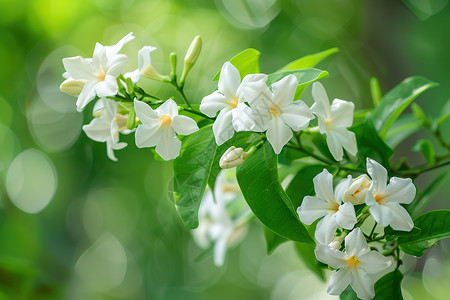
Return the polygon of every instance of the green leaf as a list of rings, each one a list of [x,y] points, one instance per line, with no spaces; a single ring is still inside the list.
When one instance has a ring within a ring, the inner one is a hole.
[[[380,163],[385,167],[390,166],[390,159],[393,155],[393,151],[380,137],[370,121],[365,121],[367,122],[353,126],[351,130],[355,132],[356,138],[358,145],[358,156],[360,159],[362,164],[366,164],[366,158],[368,157],[373,159]]]
[[[249,74],[255,74],[259,73],[259,60],[260,52],[252,48],[249,48],[244,50],[232,58],[230,59],[230,63],[234,65],[238,70],[242,79]],[[221,70],[214,76],[213,81],[219,80]]]
[[[398,242],[401,250],[411,255],[418,257],[422,256],[425,251],[432,246],[439,240],[445,238],[450,237],[450,210],[436,210],[423,214],[414,220],[414,225],[421,229],[421,231],[418,235],[410,237],[399,238]]]
[[[448,181],[450,174],[449,172],[443,172],[435,178],[431,182],[427,188],[418,194],[413,202],[406,206],[408,211],[413,218],[417,217],[426,207],[436,194]]]
[[[197,133],[184,137],[180,155],[174,162],[174,193],[175,205],[178,213],[185,226],[190,229],[198,227],[198,209],[204,193],[212,167],[213,161],[217,150],[217,146],[213,134],[211,125],[201,128]]]
[[[379,106],[374,111],[372,118],[373,123],[377,131],[383,139],[385,137],[388,130],[401,113],[415,98],[428,89],[439,85],[423,77],[415,76],[406,79],[395,87],[385,95],[382,98]]]
[[[315,244],[305,227],[300,221],[291,201],[284,191],[279,181],[277,169],[277,157],[269,143],[266,140],[263,145],[253,153],[246,159],[245,163],[237,168],[237,179],[241,190],[249,206],[260,221],[267,227],[279,235],[290,240],[313,245]]]
[[[424,125],[425,124],[429,122],[429,121],[427,117],[422,109],[418,104],[414,103],[411,104],[411,109],[413,113],[413,114],[417,119],[418,120],[422,121]]]
[[[382,94],[378,79],[376,77],[372,77],[370,80],[370,90],[372,99],[374,106],[375,107],[376,107],[380,104],[382,96]]]
[[[295,250],[298,255],[302,260],[307,268],[317,275],[321,281],[325,282],[326,278],[325,279],[324,266],[326,265],[321,264],[316,258],[314,253],[315,247],[311,245],[308,244],[294,243]]]
[[[264,234],[266,243],[267,251],[267,255],[271,255],[278,246],[288,241],[288,240],[282,237],[271,230],[264,226]]]
[[[321,52],[309,55],[302,57],[288,64],[277,71],[278,72],[289,70],[303,69],[312,68],[314,67],[320,62],[327,57],[335,53],[339,52],[339,48],[332,48]]]
[[[384,229],[385,237],[387,241],[391,241],[396,239],[397,238],[402,237],[406,237],[418,235],[421,231],[420,228],[414,226],[412,230],[408,232],[404,231],[396,231],[389,226],[385,228]]]
[[[392,272],[387,274],[378,280],[375,284],[375,296],[373,300],[403,300],[401,289],[401,282],[403,278],[403,274],[397,269]],[[356,294],[353,290],[350,285],[349,285],[340,296],[340,300],[357,300],[359,299]]]
[[[436,127],[440,125],[450,118],[450,100],[448,100],[445,105],[441,112],[441,113],[439,117],[436,122]]]
[[[297,88],[295,93],[294,100],[300,99],[302,94],[304,90],[307,86],[315,81],[319,80],[328,76],[328,72],[313,68],[308,69],[292,70],[277,72],[268,75],[267,85],[269,86],[275,82],[280,80],[286,76],[291,74],[296,76],[299,84]]]
[[[423,128],[423,123],[419,120],[412,114],[406,114],[400,116],[389,129],[386,135],[385,140],[386,144],[393,148],[397,147],[400,143],[410,136]]]
[[[434,147],[430,140],[426,139],[420,139],[413,145],[412,150],[417,152],[421,152],[423,156],[424,156],[426,160],[428,165],[433,165],[435,162],[435,154]]]

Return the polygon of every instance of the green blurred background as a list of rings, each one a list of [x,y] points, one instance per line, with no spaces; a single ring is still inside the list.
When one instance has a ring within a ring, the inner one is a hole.
[[[181,60],[192,38],[199,33],[203,39],[203,49],[198,62],[189,75],[185,90],[188,97],[197,103],[216,86],[211,80],[223,63],[245,48],[252,47],[261,51],[261,72],[269,73],[299,57],[337,46],[341,51],[320,64],[319,68],[329,70],[330,76],[324,81],[330,96],[353,101],[358,109],[371,107],[369,80],[373,75],[379,78],[384,93],[408,76],[421,75],[440,83],[440,87],[427,92],[417,100],[429,116],[437,116],[449,98],[450,92],[450,32],[450,7],[447,0],[380,0],[376,1],[342,0],[305,1],[281,0],[0,0],[0,299],[327,299],[326,285],[304,268],[289,244],[282,245],[271,257],[266,255],[261,225],[254,221],[244,242],[229,252],[225,267],[216,269],[211,258],[195,261],[201,252],[179,219],[168,195],[171,178],[171,163],[156,162],[150,149],[136,149],[132,135],[122,137],[129,144],[127,148],[116,152],[119,162],[112,162],[106,157],[105,144],[90,141],[81,130],[81,125],[90,122],[90,106],[83,114],[75,112],[75,98],[62,94],[58,89],[63,71],[61,58],[80,55],[90,58],[96,41],[109,46],[131,31],[138,37],[121,51],[131,57],[126,72],[136,68],[138,50],[146,44],[159,48],[152,54],[153,65],[162,73],[170,73],[169,53],[175,51]],[[406,259],[408,275],[403,284],[406,299],[448,299],[446,282],[450,281],[450,242],[442,241],[421,260]],[[177,96],[172,89],[144,79],[141,84],[158,96]],[[423,132],[397,149],[417,164],[424,160],[408,149]],[[447,186],[429,208],[449,208]],[[441,174],[435,173],[418,180],[419,189]],[[310,88],[305,93],[305,101],[311,105]],[[450,135],[449,130],[443,130],[446,140]]]

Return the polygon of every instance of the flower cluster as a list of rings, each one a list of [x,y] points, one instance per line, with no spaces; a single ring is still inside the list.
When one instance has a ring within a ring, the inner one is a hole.
[[[315,238],[319,244],[316,249],[316,255],[317,259],[336,269],[331,278],[328,289],[329,294],[338,295],[350,284],[361,299],[372,299],[374,295],[374,281],[366,274],[375,274],[387,269],[392,262],[376,251],[369,251],[366,239],[357,224],[361,225],[368,216],[364,207],[358,218],[355,213],[354,205],[366,205],[375,222],[382,227],[391,226],[394,230],[409,231],[415,226],[408,212],[400,204],[408,204],[412,202],[417,192],[411,179],[392,177],[387,185],[387,171],[383,166],[374,160],[367,158],[367,171],[371,178],[365,174],[353,179],[351,175],[339,182],[333,192],[333,176],[325,169],[313,179],[316,196],[306,196],[297,211],[301,221],[309,226],[319,218],[315,232]],[[345,252],[338,251],[345,236]],[[338,226],[340,229],[336,237]],[[369,243],[371,238],[369,234]]]

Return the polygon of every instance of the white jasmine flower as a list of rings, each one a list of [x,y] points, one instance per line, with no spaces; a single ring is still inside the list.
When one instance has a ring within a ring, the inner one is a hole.
[[[348,189],[344,193],[344,197],[343,202],[349,202],[355,205],[362,204],[365,202],[365,197],[371,182],[370,178],[365,174],[363,174],[353,179],[350,174],[347,179],[344,179],[344,181],[349,181]]]
[[[244,162],[248,155],[248,152],[244,152],[243,148],[236,148],[235,146],[231,146],[231,147],[227,149],[220,159],[219,164],[222,169],[227,169],[235,167],[240,165]]]
[[[127,146],[127,143],[122,142],[118,142],[119,138],[119,132],[126,129],[127,117],[116,113],[117,111],[118,103],[114,101],[102,98],[98,102],[102,102],[104,107],[103,112],[100,116],[93,119],[88,125],[84,125],[83,128],[87,136],[93,140],[106,143],[107,153],[108,157],[114,161],[118,161],[114,154],[114,150],[119,150]]]
[[[244,236],[247,230],[249,217],[252,214],[241,193],[235,177],[235,173],[230,170],[224,170],[219,173],[215,183],[214,194],[208,189],[203,198],[199,210],[199,227],[192,231],[195,242],[202,248],[208,248],[213,243],[214,257],[214,262],[216,266],[222,266],[224,262],[226,253],[228,248],[238,243]]]
[[[177,138],[177,134],[182,135],[188,135],[200,130],[194,120],[186,116],[178,115],[178,109],[175,101],[169,99],[154,111],[148,104],[134,99],[134,106],[136,114],[142,123],[137,127],[135,136],[136,140],[136,144],[139,148],[156,146],[156,152],[165,160],[170,160],[179,156],[181,145],[181,141]]]
[[[228,140],[233,136],[235,131],[249,131],[253,129],[255,125],[252,115],[252,110],[243,102],[246,102],[246,91],[245,87],[247,83],[254,82],[265,82],[267,79],[267,75],[261,74],[250,74],[244,77],[241,84],[239,71],[229,62],[225,62],[221,70],[218,85],[218,90],[207,96],[202,99],[200,107],[201,112],[210,117],[215,117],[217,112],[220,111],[213,125],[213,130],[216,142],[219,146]]]
[[[384,167],[374,160],[367,158],[367,170],[372,179],[372,181],[365,198],[366,204],[370,206],[370,213],[378,224],[384,227],[390,225],[394,230],[409,231],[413,228],[414,224],[409,214],[404,207],[401,206],[400,203],[407,204],[411,203],[414,199],[416,193],[416,189],[410,178],[405,179],[396,177],[391,178],[388,185],[386,185],[387,179],[387,172]]]
[[[348,202],[343,203],[344,191],[347,190],[350,182],[340,182],[333,196],[333,176],[325,169],[313,179],[316,197],[308,196],[304,197],[302,204],[297,210],[300,219],[304,224],[311,225],[315,220],[325,217],[318,222],[315,233],[315,238],[319,243],[327,245],[332,241],[338,225],[345,229],[352,229],[357,222],[354,208],[352,204]]]
[[[321,134],[326,134],[326,138],[329,150],[333,156],[337,161],[341,161],[343,158],[343,148],[349,153],[354,156],[357,154],[357,146],[355,134],[347,129],[353,122],[354,103],[338,99],[334,99],[331,107],[325,90],[322,84],[318,82],[314,82],[312,90],[312,94],[315,101],[311,108],[311,110],[318,118],[319,129]]]
[[[116,79],[121,73],[128,60],[128,56],[118,53],[124,44],[135,38],[131,33],[130,33],[113,46],[104,46],[98,43],[96,44],[92,59],[87,59],[80,56],[62,59],[64,66],[70,79],[85,81],[76,103],[78,111],[82,111],[84,107],[98,95],[100,97],[113,96],[118,93],[118,85]]]
[[[138,67],[135,71],[125,73],[124,76],[126,78],[130,78],[133,83],[137,83],[143,75],[144,76],[156,79],[164,77],[152,66],[151,61],[151,53],[158,48],[150,46],[145,46],[139,50],[138,55]]]
[[[320,261],[337,270],[332,273],[328,287],[327,293],[333,295],[340,295],[346,288],[350,284],[352,288],[360,299],[367,300],[372,299],[375,295],[374,286],[374,282],[369,276],[386,270],[392,263],[391,261],[375,250],[370,251],[367,243],[359,227],[355,229],[345,237],[345,253],[322,244],[318,245],[315,251],[316,258]]]
[[[257,125],[253,131],[262,131],[267,130],[266,135],[276,154],[280,153],[283,147],[293,136],[292,130],[297,131],[305,129],[308,125],[310,120],[314,118],[308,106],[302,100],[293,101],[298,82],[297,78],[293,75],[289,75],[272,84],[273,94],[264,82],[260,82],[248,84],[248,89],[253,92],[249,93],[248,100],[256,116],[255,121]]]

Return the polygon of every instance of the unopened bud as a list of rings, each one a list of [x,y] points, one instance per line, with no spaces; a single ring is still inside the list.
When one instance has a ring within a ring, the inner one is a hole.
[[[364,174],[352,180],[352,182],[350,186],[346,192],[345,191],[344,201],[349,202],[356,205],[361,204],[365,202],[365,197],[371,182],[369,177],[365,174]]]
[[[87,81],[85,80],[77,80],[72,78],[68,78],[62,82],[60,86],[60,90],[65,93],[70,95],[77,96],[80,94]]]
[[[240,165],[244,162],[247,157],[249,153],[248,152],[244,152],[243,148],[237,148],[234,146],[232,146],[228,149],[227,149],[220,159],[219,164],[221,168],[226,169],[232,168]]]
[[[186,77],[188,73],[195,63],[201,51],[202,45],[202,40],[200,36],[199,35],[194,38],[189,47],[184,59],[184,68],[180,80],[181,85],[183,85]]]
[[[342,243],[343,242],[345,237],[348,234],[344,233],[341,235],[333,238],[333,239],[328,246],[337,250],[340,250]]]
[[[161,75],[152,65],[147,65],[142,71],[142,75],[149,78],[159,80],[165,80],[169,77]]]

